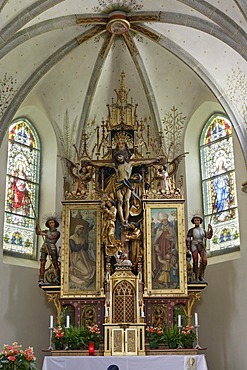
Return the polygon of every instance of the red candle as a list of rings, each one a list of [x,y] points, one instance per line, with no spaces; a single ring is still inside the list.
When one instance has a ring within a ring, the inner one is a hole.
[[[89,342],[88,351],[89,349],[89,355],[94,355],[94,342]]]

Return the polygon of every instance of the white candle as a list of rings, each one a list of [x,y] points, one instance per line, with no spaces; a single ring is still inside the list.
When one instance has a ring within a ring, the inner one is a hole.
[[[69,328],[70,324],[70,317],[68,314],[66,317],[66,328]]]
[[[178,315],[178,326],[181,327],[181,315]]]
[[[50,328],[53,328],[53,317],[54,316],[50,315]]]
[[[198,326],[198,315],[199,314],[195,313],[195,326]]]

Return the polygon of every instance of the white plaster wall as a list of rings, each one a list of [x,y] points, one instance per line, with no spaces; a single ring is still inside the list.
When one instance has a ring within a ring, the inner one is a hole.
[[[46,295],[38,285],[39,261],[30,261],[5,256],[2,259],[2,231],[0,234],[0,248],[1,252],[0,265],[0,300],[1,304],[0,315],[0,348],[6,343],[12,343],[16,340],[25,347],[30,345],[34,347],[38,367],[41,368],[44,354],[41,350],[49,347],[49,314],[55,315],[53,303],[48,303]],[[36,97],[31,97],[20,109],[14,118],[26,117],[33,123],[40,137],[42,153],[41,162],[40,205],[40,211],[42,227],[44,227],[43,218],[48,214],[56,214],[61,212],[60,199],[62,190],[56,191],[62,185],[62,181],[57,180],[57,149],[56,138],[51,124],[41,101]],[[0,230],[3,230],[4,199],[5,195],[5,176],[0,176]],[[0,149],[0,170],[2,174],[6,173],[7,137],[6,137]],[[41,246],[43,240],[40,240],[39,247]]]
[[[247,339],[247,325],[246,321],[247,301],[246,271],[247,259],[247,253],[246,249],[247,241],[246,215],[247,203],[247,195],[241,191],[241,183],[246,181],[247,176],[243,153],[235,135],[234,140],[236,175],[241,241],[240,252],[214,258],[209,258],[205,276],[208,286],[205,290],[202,295],[201,301],[196,304],[195,310],[199,315],[200,326],[199,339],[200,346],[209,348],[205,351],[209,370],[245,370],[247,361],[246,343]],[[190,217],[195,209],[202,209],[199,155],[198,139],[203,125],[212,113],[223,112],[217,104],[208,102],[203,104],[194,114],[188,126],[185,139],[185,150],[189,150],[190,154],[186,163],[186,193],[187,221]],[[188,227],[192,227],[189,221]]]

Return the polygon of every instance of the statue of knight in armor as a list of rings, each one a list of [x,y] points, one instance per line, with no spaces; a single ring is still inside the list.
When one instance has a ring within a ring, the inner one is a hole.
[[[206,245],[206,240],[212,238],[213,234],[213,230],[211,225],[209,223],[207,232],[204,228],[203,229],[200,225],[203,221],[202,217],[198,215],[194,215],[191,221],[195,226],[188,231],[186,241],[187,249],[191,251],[193,260],[193,270],[195,277],[195,281],[204,281],[204,272],[206,268],[207,264]],[[200,255],[200,265],[198,268],[198,255]]]

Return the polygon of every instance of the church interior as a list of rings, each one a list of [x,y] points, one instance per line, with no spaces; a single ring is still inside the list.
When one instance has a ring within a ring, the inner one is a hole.
[[[183,369],[245,370],[247,361],[245,346],[247,327],[245,316],[247,303],[246,272],[247,254],[246,250],[247,162],[247,6],[244,0],[190,0],[31,0],[0,0],[0,152],[1,160],[0,197],[0,241],[1,247],[0,278],[0,347],[16,342],[34,348],[38,369],[50,370],[44,362],[48,357],[54,361],[59,356],[82,355],[89,362],[100,356],[102,369],[119,357],[120,369],[125,368],[125,359],[141,359],[141,367],[150,366],[153,356],[163,358],[185,356]],[[69,334],[76,336],[81,327],[92,339],[74,347]],[[171,347],[168,338],[174,328],[179,339]],[[186,344],[187,331],[192,331],[193,343]],[[55,341],[63,330],[64,341]]]

